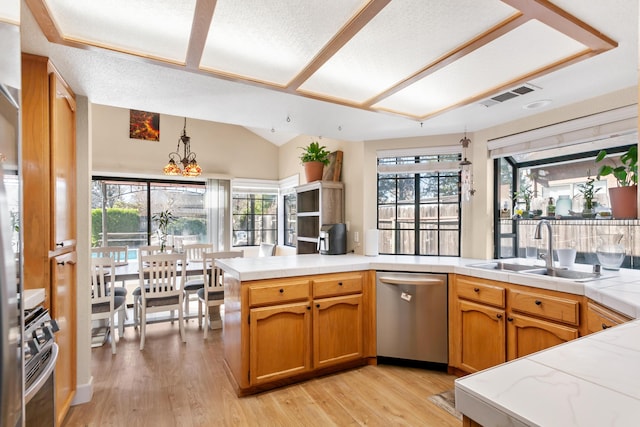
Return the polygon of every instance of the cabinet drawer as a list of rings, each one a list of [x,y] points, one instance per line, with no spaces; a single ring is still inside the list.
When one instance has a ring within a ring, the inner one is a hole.
[[[597,332],[626,322],[630,320],[629,318],[588,301],[587,306],[587,332],[590,333]]]
[[[362,274],[347,274],[333,277],[318,279],[313,281],[313,292],[314,298],[328,297],[358,293],[362,292]]]
[[[510,297],[510,306],[512,310],[537,316],[542,318],[574,325],[579,325],[579,302],[574,300],[541,294],[514,290],[509,293]]]
[[[470,280],[458,277],[456,281],[456,292],[458,297],[495,306],[501,308],[505,308],[505,288],[474,280]]]
[[[279,282],[262,285],[251,285],[249,289],[249,304],[251,307],[268,305],[273,305],[309,299],[309,280],[298,280],[300,281]]]

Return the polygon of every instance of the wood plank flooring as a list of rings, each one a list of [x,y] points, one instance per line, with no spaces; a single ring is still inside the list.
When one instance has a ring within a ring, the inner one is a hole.
[[[148,325],[145,350],[139,351],[139,336],[133,328],[126,328],[124,336],[117,344],[117,354],[112,356],[109,344],[92,349],[92,372],[94,383],[94,394],[91,402],[72,407],[65,420],[64,426],[186,426],[462,426],[460,421],[428,400],[430,396],[452,388],[455,377],[441,372],[384,365],[363,367],[243,398],[236,397],[223,366],[223,345],[221,331],[210,331],[208,340],[204,340],[195,320],[190,320],[186,326],[187,344],[180,342],[177,324],[163,323]]]

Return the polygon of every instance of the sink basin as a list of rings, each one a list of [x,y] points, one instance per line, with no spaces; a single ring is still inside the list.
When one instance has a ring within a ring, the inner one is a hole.
[[[480,268],[485,269],[491,270],[508,271],[523,271],[537,268],[535,266],[502,262],[498,261],[496,262],[492,262],[468,265],[468,267]]]
[[[603,277],[598,273],[587,272],[563,269],[551,268],[550,269],[544,268],[537,268],[524,271],[522,273],[531,274],[545,275],[547,276],[560,278],[567,279],[575,281],[584,281],[595,280]]]

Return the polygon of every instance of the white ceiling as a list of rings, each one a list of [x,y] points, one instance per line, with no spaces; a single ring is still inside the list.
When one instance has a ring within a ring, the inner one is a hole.
[[[124,0],[79,2],[72,0],[24,0],[21,8],[22,51],[50,57],[75,92],[95,103],[241,125],[279,146],[301,134],[347,140],[371,140],[476,131],[542,111],[522,107],[543,100],[553,101],[543,109],[551,109],[632,86],[638,83],[638,0],[559,0],[547,1],[510,0],[326,0],[321,2],[310,0],[184,0]],[[536,90],[489,108],[479,103],[489,98],[524,85]]]

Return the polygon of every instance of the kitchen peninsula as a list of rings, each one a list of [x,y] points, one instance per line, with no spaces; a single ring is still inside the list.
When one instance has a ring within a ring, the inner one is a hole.
[[[457,408],[469,418],[486,425],[572,425],[567,420],[585,421],[574,417],[574,412],[586,408],[599,414],[590,418],[592,425],[608,425],[598,422],[607,419],[608,414],[622,419],[640,416],[640,396],[630,385],[640,383],[640,370],[636,361],[640,359],[640,321],[636,320],[615,328],[587,336],[570,342],[457,380],[456,388]],[[510,284],[576,295],[634,319],[640,318],[640,270],[605,271],[602,278],[588,282],[581,282],[502,271],[485,270],[468,266],[484,261],[471,259],[443,257],[384,256],[370,257],[355,255],[333,256],[304,255],[256,259],[242,258],[216,261],[217,265],[225,271],[225,360],[237,383],[241,384],[243,379],[237,377],[240,365],[256,358],[254,354],[241,354],[240,343],[248,338],[234,326],[240,324],[242,287],[261,282],[272,284],[312,276],[336,275],[353,278],[353,274],[362,274],[362,293],[370,292],[361,300],[365,311],[375,306],[374,282],[371,278],[372,272],[379,270],[442,273],[494,280]],[[359,362],[366,363],[376,354],[369,341],[359,358]],[[522,381],[530,380],[537,381],[538,387],[518,389],[517,379],[522,377]],[[563,378],[591,386],[581,395],[574,384]],[[560,387],[554,381],[544,382],[545,374],[560,379]],[[371,312],[365,322],[375,326],[375,313]],[[554,366],[556,360],[563,360],[568,367]],[[588,264],[575,266],[589,272]],[[590,371],[594,377],[580,377]],[[548,409],[539,409],[548,400]],[[228,294],[229,286],[236,291]],[[260,391],[249,387],[249,392]],[[549,422],[551,417],[559,423]],[[228,353],[227,347],[235,350]],[[249,326],[243,332],[248,334]]]

